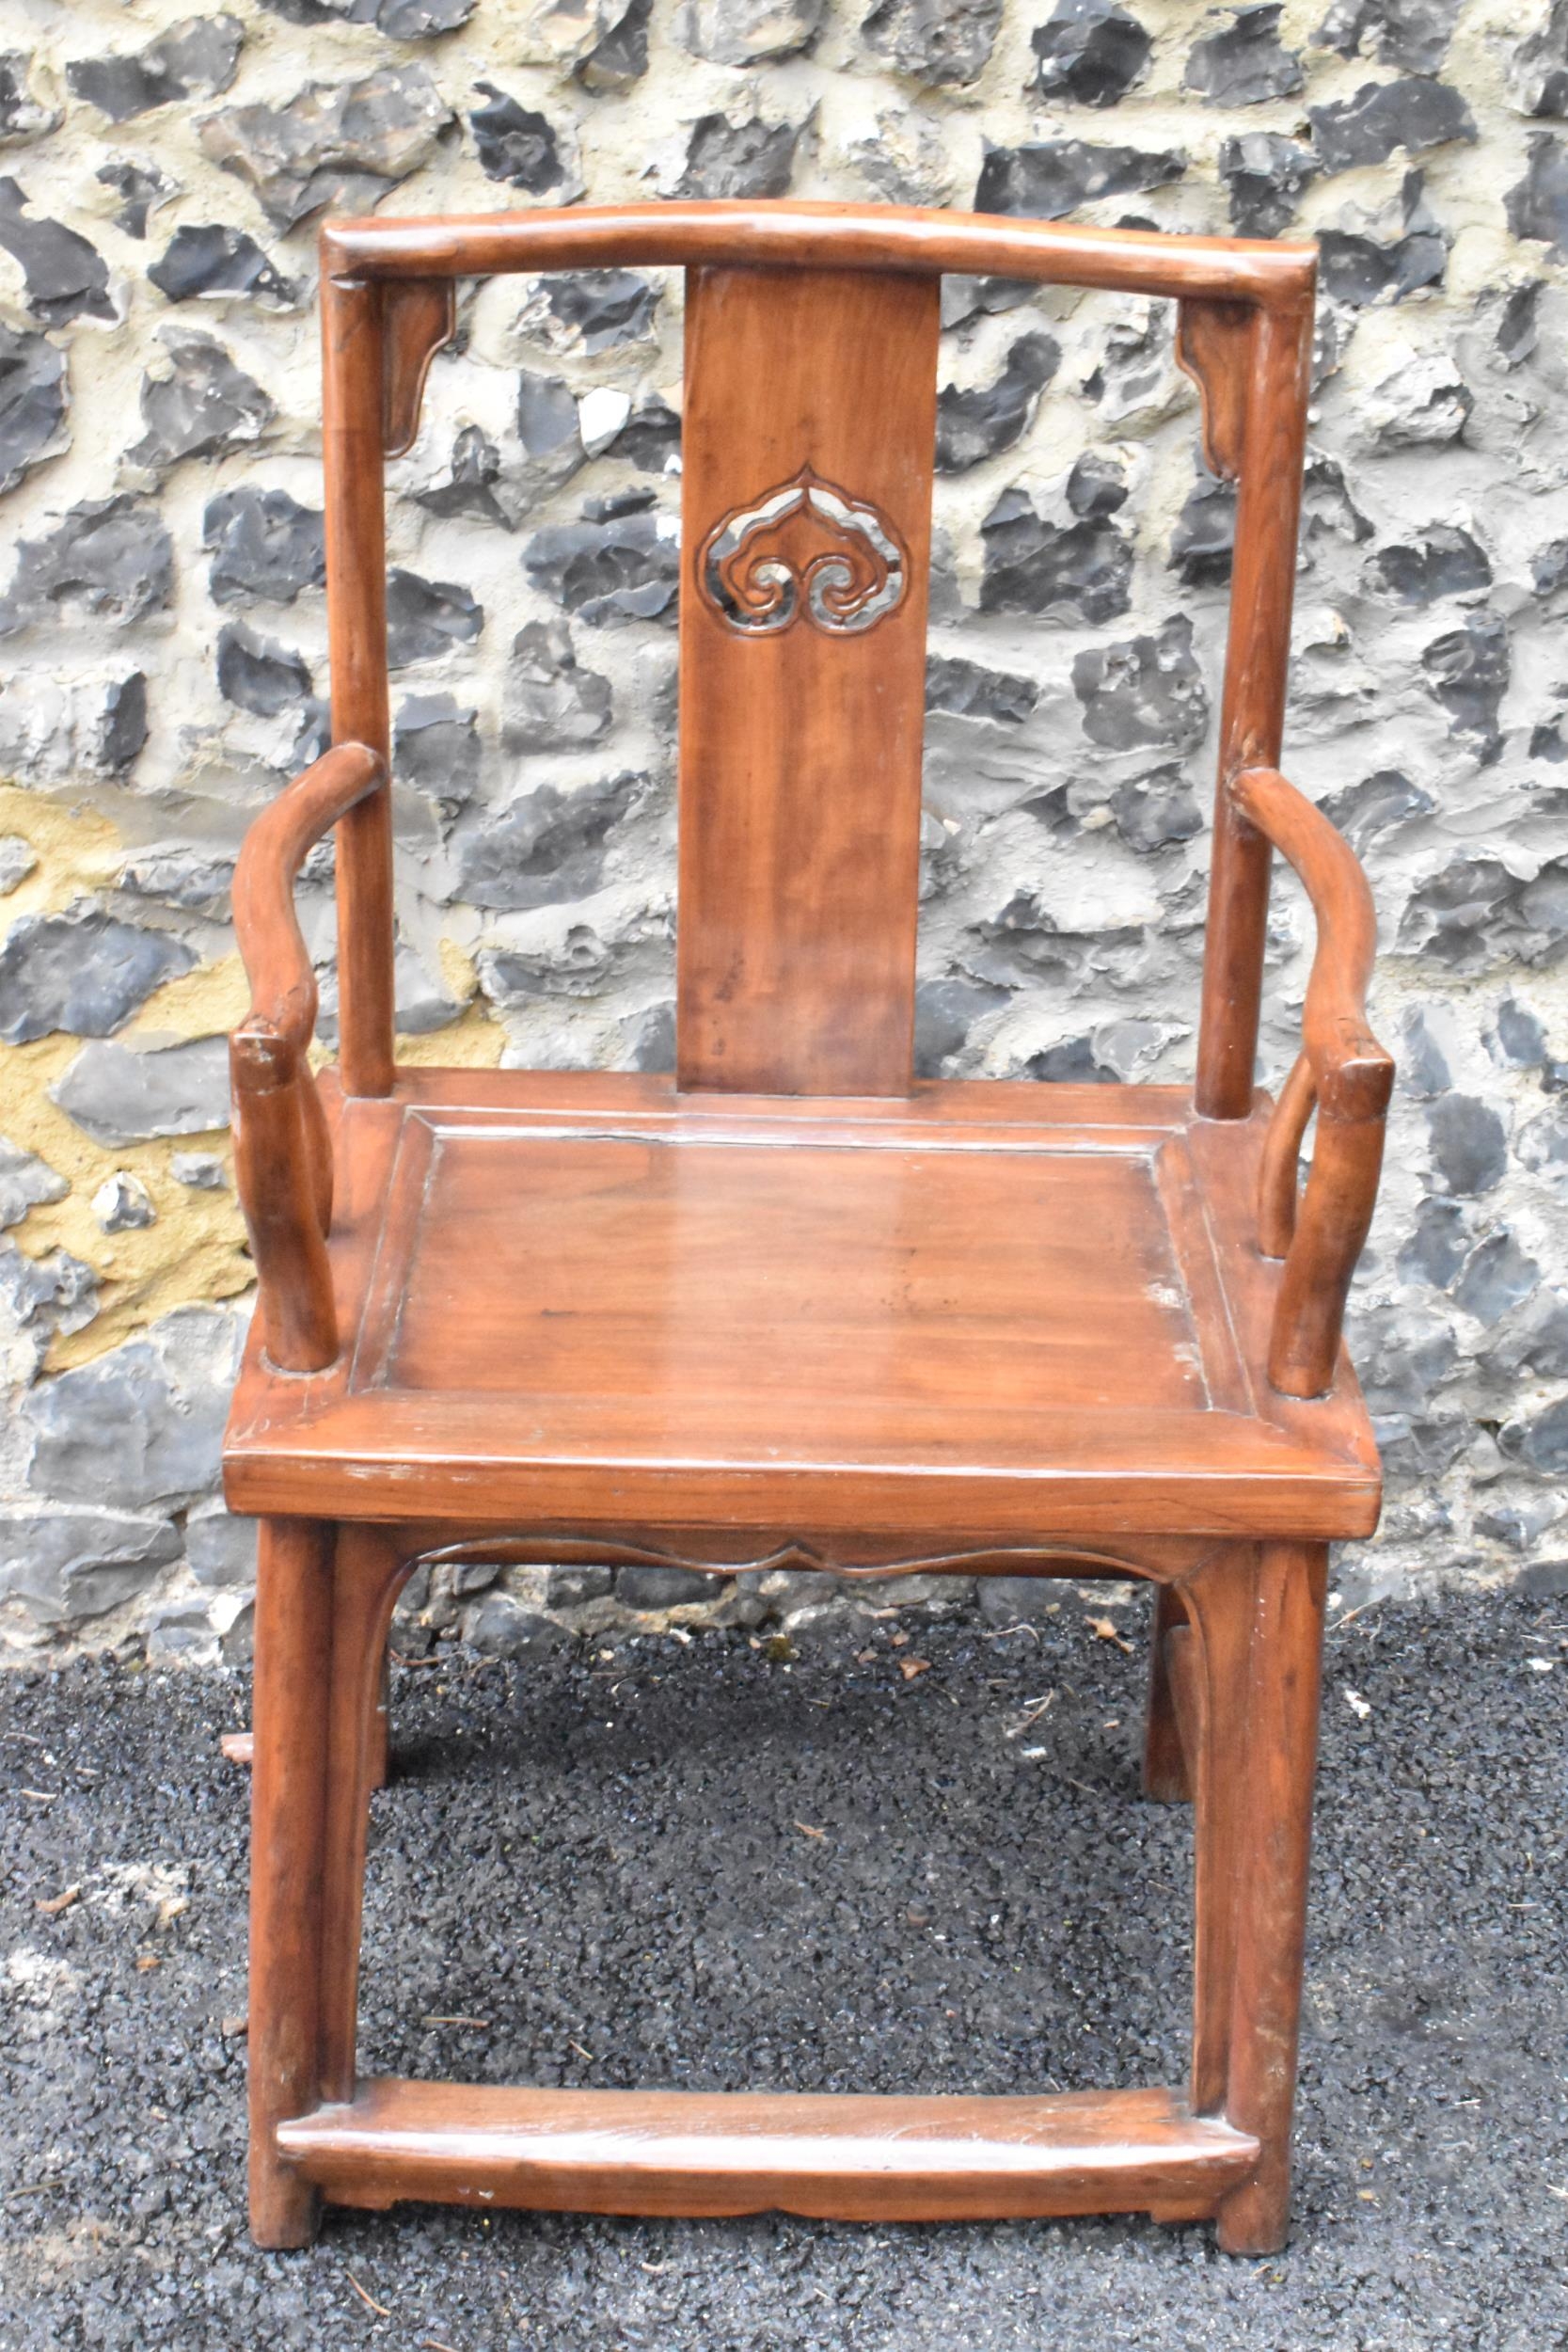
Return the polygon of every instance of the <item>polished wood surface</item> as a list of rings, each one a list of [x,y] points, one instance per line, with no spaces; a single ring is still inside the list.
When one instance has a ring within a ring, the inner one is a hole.
[[[911,1068],[927,610],[939,320],[938,280],[842,273],[700,269],[689,277],[686,330],[689,388],[683,431],[677,1048],[680,1085],[756,1092],[863,1095],[907,1092]],[[708,593],[727,521],[733,536],[752,532],[729,567],[740,598]],[[853,604],[862,580],[877,584],[841,623],[834,604]],[[779,524],[758,520],[768,504],[786,508]]]
[[[253,2233],[269,2247],[306,2243],[322,2197],[374,2206],[404,2196],[637,2213],[793,2212],[879,2219],[1132,2210],[1214,2220],[1223,2247],[1262,2253],[1284,2242],[1327,1542],[1375,1525],[1379,1466],[1339,1326],[1376,1186],[1392,1066],[1366,1026],[1371,904],[1350,850],[1279,772],[1311,336],[1313,248],[843,205],[679,204],[329,223],[322,234],[328,596],[335,748],[260,820],[236,878],[235,921],[256,1001],[234,1042],[237,1164],[261,1297],[225,1447],[230,1502],[264,1516],[258,1597],[251,2057]],[[416,1565],[476,1559],[904,1575],[1139,1577],[1156,1592],[1144,1785],[1195,1814],[1194,2055],[1189,2090],[905,2101],[512,2090],[356,2080],[359,1914],[369,1802],[385,1771],[382,1670],[394,1596]],[[1196,1084],[1180,1088],[911,1083],[910,1044],[939,276],[948,269],[1176,300],[1179,359],[1199,388],[1207,462],[1240,487]],[[677,1077],[395,1069],[383,462],[414,442],[430,359],[452,337],[459,276],[617,265],[687,269]],[[1303,881],[1319,932],[1298,1059],[1276,1108],[1254,1086],[1271,863],[1277,849]],[[316,989],[291,905],[300,858],[337,824],[342,1068],[317,1091],[308,1060]]]
[[[1195,1121],[1184,1090],[945,1081],[879,1104],[680,1094],[668,1078],[609,1074],[406,1072],[391,1103],[343,1104],[336,1121],[339,1199],[333,1262],[345,1350],[314,1379],[277,1381],[253,1343],[240,1383],[226,1452],[227,1490],[235,1508],[420,1519],[486,1512],[561,1531],[705,1525],[913,1537],[948,1528],[1004,1541],[1055,1532],[1352,1534],[1375,1522],[1379,1475],[1352,1372],[1341,1359],[1330,1398],[1308,1406],[1276,1395],[1265,1373],[1280,1273],[1256,1251],[1252,1209],[1267,1105],[1244,1125]]]
[[[1147,2090],[993,2098],[528,2090],[382,2079],[363,2083],[351,2105],[322,2106],[281,2126],[278,2148],[299,2176],[341,2202],[378,2208],[403,2198],[446,2198],[497,2206],[653,2216],[736,2216],[773,2210],[844,2220],[913,2221],[1148,2210],[1164,2220],[1206,2217],[1257,2168],[1259,2141],[1218,2120],[1194,2117],[1170,2091]]]

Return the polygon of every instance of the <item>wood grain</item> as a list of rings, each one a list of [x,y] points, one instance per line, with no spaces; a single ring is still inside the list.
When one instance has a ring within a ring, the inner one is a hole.
[[[1152,2090],[1014,2098],[853,2096],[531,2090],[384,2080],[363,2084],[352,2104],[323,2106],[282,2126],[278,2145],[300,2175],[341,2202],[382,2207],[404,2196],[528,2208],[631,2215],[733,2216],[774,2210],[837,2219],[899,2221],[1147,2210],[1168,2219],[1204,2215],[1257,2164],[1257,2141],[1219,2121],[1194,2119],[1171,2092]]]
[[[939,309],[936,280],[705,268],[689,278],[683,490],[677,1063],[680,1086],[779,1093],[905,1093],[911,1085],[929,532]],[[904,555],[901,600],[860,634],[815,625],[808,565],[852,563],[854,547],[808,506],[756,543],[795,568],[793,623],[776,630],[734,625],[704,593],[705,551],[722,520],[786,488],[805,470],[892,531]]]

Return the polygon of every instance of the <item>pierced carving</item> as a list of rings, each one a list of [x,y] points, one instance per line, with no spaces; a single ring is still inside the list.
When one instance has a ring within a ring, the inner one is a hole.
[[[908,591],[909,560],[903,542],[888,518],[873,504],[859,501],[816,475],[808,465],[790,481],[727,513],[704,540],[697,558],[697,584],[705,601],[731,627],[743,635],[782,635],[802,618],[828,634],[863,634],[897,609]]]
[[[1197,386],[1201,396],[1204,454],[1212,472],[1225,480],[1237,480],[1241,472],[1244,437],[1245,408],[1254,312],[1246,304],[1189,298],[1180,301],[1175,354],[1178,363]]]
[[[388,457],[404,454],[416,439],[425,381],[434,354],[451,341],[455,331],[455,286],[452,280],[414,279],[388,281],[383,294],[383,450]]]

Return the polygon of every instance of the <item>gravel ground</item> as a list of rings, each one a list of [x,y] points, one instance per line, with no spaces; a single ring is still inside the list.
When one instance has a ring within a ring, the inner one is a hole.
[[[247,1719],[244,1680],[91,1664],[0,1679],[0,1979],[8,2013],[0,2033],[0,2345],[246,2352],[258,2344],[524,2352],[1041,2347],[1470,2347],[1538,2352],[1568,2344],[1568,1963],[1562,1929],[1568,1601],[1482,1594],[1367,1610],[1330,1637],[1292,2248],[1267,2262],[1219,2257],[1206,2230],[1132,2221],[866,2228],[792,2221],[637,2222],[407,2208],[384,2216],[332,2215],[309,2254],[259,2255],[243,2228],[245,1774],[219,1760],[217,1734]],[[1145,1609],[1115,1597],[1130,1649],[1092,1630],[1106,1600],[1064,1586],[1038,1627],[1001,1634],[974,1616],[879,1624],[873,1656],[788,1660],[741,1631],[630,1640],[515,1666],[451,1656],[396,1676],[397,1778],[373,1805],[362,2041],[366,2067],[555,2082],[992,2090],[1181,2078],[1191,1817],[1137,1798]]]

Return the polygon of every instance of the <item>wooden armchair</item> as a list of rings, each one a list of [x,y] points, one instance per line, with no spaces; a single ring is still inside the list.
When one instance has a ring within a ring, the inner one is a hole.
[[[1212,2216],[1230,2250],[1272,2250],[1284,2237],[1327,1542],[1373,1529],[1379,1466],[1339,1330],[1347,1285],[1371,1214],[1392,1069],[1364,1018],[1374,916],[1353,853],[1278,771],[1313,305],[1312,249],[832,205],[683,205],[330,224],[322,238],[333,747],[257,823],[242,855],[234,908],[256,1004],[232,1042],[238,1166],[261,1302],[226,1444],[229,1501],[263,1520],[257,1616],[250,2054],[253,2233],[263,2246],[305,2243],[320,2205],[443,2197],[593,2212],[915,2218],[1144,2210],[1168,2221]],[[989,2098],[847,2098],[491,2090],[356,2076],[356,1982],[367,1795],[375,1777],[377,1686],[394,1593],[416,1562],[462,1558],[678,1563],[721,1575],[778,1560],[847,1574],[1134,1575],[1156,1587],[1146,1787],[1196,1804],[1195,2050],[1186,2089]],[[1240,486],[1196,1088],[912,1082],[911,1046],[939,279],[948,270],[1174,297],[1183,362],[1202,389],[1209,462]],[[382,460],[413,439],[428,359],[451,332],[457,276],[618,264],[686,267],[677,1066],[674,1077],[395,1067]],[[1319,923],[1301,1057],[1275,1107],[1254,1086],[1271,850],[1301,875]],[[318,1083],[308,1059],[316,993],[290,896],[305,852],[337,826],[341,1064]],[[1315,1110],[1312,1168],[1298,1206],[1298,1152]]]

